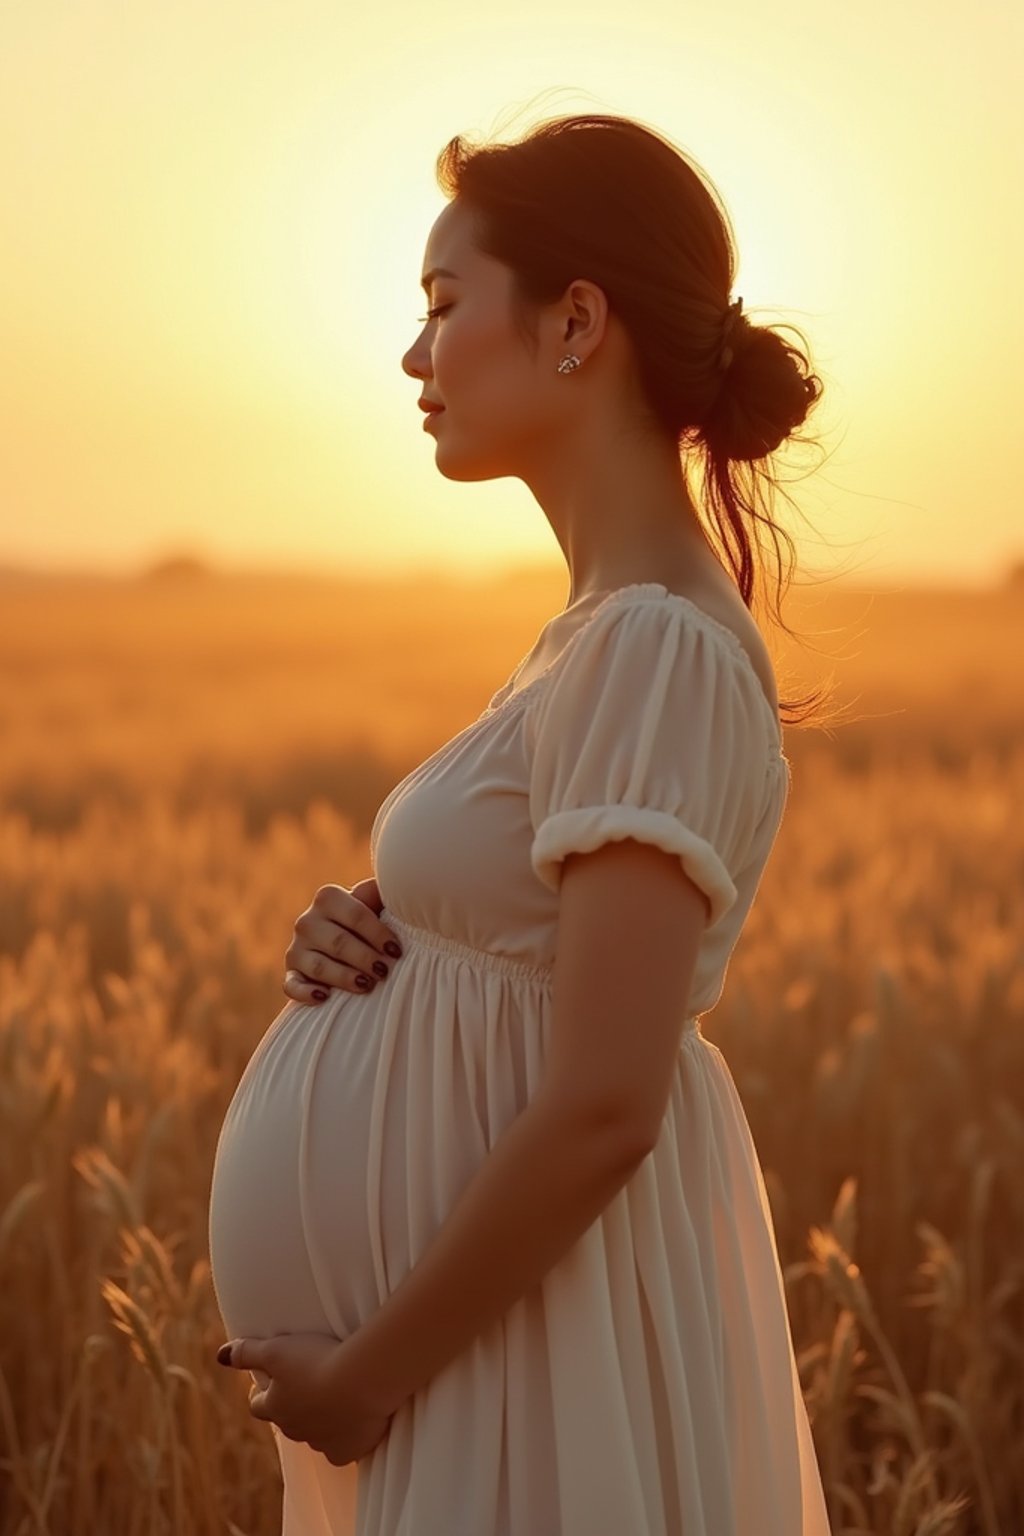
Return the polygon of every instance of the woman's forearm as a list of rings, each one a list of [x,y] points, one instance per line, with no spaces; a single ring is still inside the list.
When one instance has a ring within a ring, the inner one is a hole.
[[[642,1144],[610,1131],[580,1130],[540,1096],[506,1128],[414,1268],[363,1327],[345,1342],[346,1372],[356,1371],[389,1413],[434,1376],[544,1277],[605,1209],[648,1153]]]

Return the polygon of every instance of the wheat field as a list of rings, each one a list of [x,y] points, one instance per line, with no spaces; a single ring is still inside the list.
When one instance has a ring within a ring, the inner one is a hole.
[[[478,714],[565,596],[559,575],[526,573],[482,587],[430,578],[376,586],[289,578],[9,579],[0,596],[0,1536],[270,1536],[280,1530],[280,1484],[270,1428],[247,1414],[247,1376],[215,1366],[221,1335],[207,1259],[206,1200],[220,1121],[250,1052],[282,1004],[283,957],[296,918],[321,883],[351,884],[369,874],[368,830],[382,797],[412,766]],[[817,648],[777,642],[783,696],[833,676],[852,718],[827,730],[786,728],[794,784],[783,828],[706,1033],[724,1051],[746,1107],[769,1187],[801,1375],[836,1536],[1013,1536],[1024,1528],[1024,746],[1024,592],[1010,583],[989,593],[823,590],[787,598],[787,620]]]

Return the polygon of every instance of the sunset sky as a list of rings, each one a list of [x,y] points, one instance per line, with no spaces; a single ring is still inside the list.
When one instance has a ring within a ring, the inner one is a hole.
[[[0,563],[130,572],[168,554],[191,553],[228,567],[401,574],[420,566],[468,573],[561,559],[543,514],[521,481],[456,484],[440,476],[416,403],[419,388],[399,366],[425,311],[419,281],[426,234],[445,202],[434,180],[434,158],[454,133],[513,138],[544,117],[570,112],[624,112],[662,131],[700,163],[722,194],[736,234],[741,265],[733,291],[760,320],[793,321],[807,334],[828,398],[813,423],[831,458],[791,488],[811,522],[787,521],[807,565],[881,583],[991,582],[1024,553],[1024,522],[1016,456],[1024,391],[1024,303],[1021,296],[1024,8],[1003,3],[783,0],[777,5],[521,0],[513,7],[285,0],[7,0],[0,9],[0,401]]]

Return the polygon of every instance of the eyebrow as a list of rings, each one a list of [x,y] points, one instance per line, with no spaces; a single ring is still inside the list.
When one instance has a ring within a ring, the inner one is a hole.
[[[425,274],[421,280],[421,286],[424,290],[428,290],[434,279],[441,276],[457,279],[457,274],[449,270],[442,267],[435,267]]]

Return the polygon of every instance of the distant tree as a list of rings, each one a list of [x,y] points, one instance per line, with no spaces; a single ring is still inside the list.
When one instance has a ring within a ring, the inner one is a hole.
[[[166,556],[148,566],[141,574],[141,579],[146,581],[175,582],[186,582],[204,579],[213,573],[208,564],[199,557],[190,555]]]

